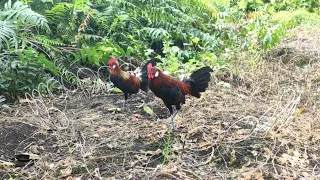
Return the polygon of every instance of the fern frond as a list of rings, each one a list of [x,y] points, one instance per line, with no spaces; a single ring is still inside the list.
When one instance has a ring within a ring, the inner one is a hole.
[[[113,5],[118,5],[123,8],[131,8],[135,9],[139,7],[137,6],[133,3],[125,0],[107,0],[107,2],[111,3]]]
[[[54,6],[49,10],[46,10],[45,13],[45,17],[51,22],[49,23],[54,23],[58,24],[58,23],[63,21],[67,21],[69,17],[66,15],[68,15],[67,11],[70,11],[70,8],[68,8],[67,3],[63,2],[65,3],[59,3]]]
[[[194,29],[192,29],[194,30],[190,33],[191,37],[197,37],[204,43],[209,43],[213,46],[217,45],[218,44],[217,39],[215,36],[208,33],[205,33],[201,31]]]
[[[53,51],[57,51],[57,49],[53,46],[62,46],[66,44],[62,43],[59,39],[50,39],[46,36],[42,35],[43,36],[34,36],[30,37],[30,40],[28,40],[34,43],[34,44],[41,45],[40,47],[41,47],[45,48],[47,52],[45,53],[50,54],[52,55],[50,56],[54,56],[54,55]]]
[[[57,33],[61,34],[61,36],[63,40],[71,42],[77,34],[76,31],[73,30],[68,26],[69,25],[63,22],[62,22],[58,24],[57,29]]]
[[[22,2],[16,1],[13,5],[10,0],[6,3],[5,4],[4,8],[0,13],[0,19],[13,21],[17,21],[19,23],[23,24],[27,24],[33,26],[39,27],[47,31],[50,31],[50,28],[49,28],[47,19],[43,16],[37,13],[32,10],[26,5],[25,6]]]
[[[79,40],[83,39],[87,41],[97,41],[102,39],[104,37],[101,36],[89,34],[83,34],[83,33],[79,35]]]
[[[51,46],[64,46],[65,44],[58,39],[50,39],[49,37],[42,35],[40,36],[35,36],[34,39],[43,44]]]
[[[87,13],[91,8],[90,5],[90,0],[74,0],[74,3],[73,1],[72,5],[74,9],[82,10],[82,11]]]
[[[147,18],[151,20],[150,22],[152,25],[161,26],[167,26],[167,24],[178,24],[191,23],[194,21],[193,18],[184,13],[178,9],[174,8],[176,7],[169,6],[165,6],[167,7],[153,7],[146,9],[145,8],[144,14]]]
[[[210,5],[210,1],[212,0],[193,0],[194,5],[198,6],[202,8],[208,12],[212,17],[217,18],[219,17],[218,11],[214,6]]]
[[[4,48],[6,45],[6,47],[10,47],[12,44],[16,44],[17,42],[17,36],[15,32],[16,28],[17,27],[10,22],[6,21],[1,21],[0,19],[0,50]]]
[[[169,37],[171,36],[169,32],[162,28],[155,28],[145,27],[147,28],[143,28],[142,31],[145,31],[149,36],[150,37],[154,40],[160,40],[166,38],[164,37]]]
[[[74,75],[70,70],[69,71],[70,67],[66,65],[67,60],[63,57],[59,56],[53,59],[53,62],[55,66],[58,70],[59,74],[57,75],[60,76],[62,81],[64,81],[69,84],[76,84],[77,80],[76,75]]]

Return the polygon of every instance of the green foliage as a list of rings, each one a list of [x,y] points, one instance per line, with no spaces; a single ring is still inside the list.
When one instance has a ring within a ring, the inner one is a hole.
[[[55,56],[60,56],[56,53],[57,49],[53,46],[58,46],[65,45],[58,39],[50,39],[47,34],[51,32],[46,18],[32,10],[28,5],[18,1],[12,4],[10,0],[9,0],[0,11],[0,90],[0,94],[10,97],[13,96],[20,96],[27,92],[37,89],[39,93],[47,92],[57,88],[57,84],[53,83],[51,76],[58,76],[66,74],[63,68],[59,67],[52,61]],[[42,35],[39,33],[45,33]]]
[[[237,3],[237,4],[241,9],[247,12],[250,12],[264,9],[266,5],[271,6],[271,8],[278,12],[279,11],[292,11],[300,9],[302,9],[306,10],[310,12],[319,12],[319,5],[320,5],[318,0],[242,0]]]
[[[6,92],[15,95],[24,95],[25,92],[29,92],[34,89],[38,89],[38,84],[42,83],[46,84],[50,76],[44,73],[45,69],[49,69],[52,73],[58,73],[57,69],[54,67],[53,63],[47,60],[44,55],[39,53],[35,51],[31,48],[25,50],[12,52],[8,58],[3,61],[0,61],[1,66],[0,71],[0,77],[1,81],[0,92],[2,93]],[[39,88],[40,93],[44,92],[48,89],[44,88]],[[3,54],[4,57],[7,54]],[[50,86],[52,88],[55,86]],[[50,89],[48,90],[54,90]]]
[[[276,0],[274,3],[274,7],[276,11],[292,11],[300,9],[304,9],[310,12],[319,12],[319,5],[320,5],[318,0]]]
[[[239,1],[229,0],[134,0],[100,0],[96,1],[84,0],[64,0],[42,1],[26,0],[13,3],[9,0],[1,9],[0,16],[0,59],[2,64],[0,84],[1,91],[19,95],[29,91],[54,77],[65,84],[72,84],[77,82],[73,73],[70,72],[70,64],[75,63],[95,69],[105,64],[112,57],[118,57],[125,61],[129,59],[136,59],[132,63],[140,63],[152,57],[157,57],[163,60],[162,68],[175,76],[185,75],[203,66],[215,67],[216,69],[233,66],[233,62],[245,51],[253,57],[249,60],[254,62],[258,60],[261,54],[277,45],[286,34],[288,29],[298,25],[312,16],[308,12],[319,12],[319,2],[315,0],[277,0],[273,1],[265,0],[243,0]],[[281,10],[287,10],[291,15],[276,12]],[[13,83],[15,78],[21,79]],[[40,77],[35,80],[34,75]],[[299,8],[300,14],[295,11]],[[24,79],[28,76],[28,81]]]
[[[50,8],[45,10],[45,16],[48,20],[50,24],[52,30],[52,34],[51,34],[53,38],[60,38],[64,43],[68,44],[73,43],[78,32],[78,28],[85,17],[91,8],[90,9],[90,4],[91,4],[89,0],[76,0],[72,2],[60,2],[55,4]],[[84,42],[89,39],[98,40],[102,38],[93,34],[89,34],[82,37]]]
[[[281,24],[276,26],[272,29],[269,29],[261,33],[263,37],[263,49],[266,50],[270,49],[276,45],[281,42],[282,37],[284,37],[286,33],[286,29],[283,24],[281,26]]]
[[[100,42],[95,44],[94,46],[88,47],[84,47],[77,53],[72,53],[74,57],[77,61],[79,64],[84,65],[90,67],[98,67],[104,64],[106,64],[111,57],[124,57],[122,58],[130,57],[132,52],[135,50],[130,46],[125,49],[124,49],[117,44],[116,43],[112,43],[107,39],[105,39]]]
[[[16,32],[16,26],[11,23],[12,22],[6,21],[1,21],[0,19],[0,50],[5,47],[9,48],[13,45],[17,43],[17,36],[15,30]]]
[[[80,56],[79,56],[76,54],[74,54],[76,59],[77,59],[79,64],[86,65],[88,66],[93,65],[97,66],[101,65],[102,58],[103,54],[103,51],[99,50],[98,51],[95,47],[89,48],[90,47],[85,47],[80,50]]]
[[[163,154],[164,152],[163,162],[162,160],[162,165],[163,165],[167,162],[167,158],[170,152],[171,146],[171,135],[172,129],[169,129],[168,131],[168,135],[166,144]]]
[[[218,14],[215,8],[211,5],[202,1],[188,1],[184,0],[174,1],[164,0],[155,2],[150,0],[144,1],[130,1],[120,0],[114,1],[104,0],[105,4],[100,4],[99,9],[95,13],[93,17],[97,24],[100,30],[98,33],[102,35],[106,35],[110,42],[115,43],[125,49],[129,47],[133,47],[138,50],[132,54],[140,59],[149,58],[144,54],[140,52],[147,52],[149,48],[153,49],[155,53],[162,53],[163,40],[171,40],[176,46],[183,47],[183,43],[189,43],[191,39],[197,37],[204,40],[199,42],[199,44],[208,43],[205,45],[213,47],[217,44],[211,42],[214,42],[215,36],[209,32],[213,32],[213,24],[208,24],[208,22],[215,22]],[[106,28],[106,32],[102,30]],[[195,8],[194,4],[198,6]]]
[[[272,20],[276,23],[286,24],[291,27],[293,27],[297,26],[301,24],[308,25],[312,25],[316,24],[320,22],[320,16],[319,14],[311,13],[305,10],[296,10],[296,11],[289,12],[291,11],[281,11],[273,14],[272,16]]]
[[[16,1],[16,2],[12,4],[10,0],[6,3],[5,3],[4,7],[0,13],[0,15],[1,19],[7,21],[11,21],[18,25],[27,26],[33,26],[42,28],[45,30],[49,31],[48,21],[41,15],[37,13],[32,10],[26,5],[25,6],[22,2]]]
[[[259,10],[261,10],[261,8],[266,4],[261,0],[240,0],[238,4],[239,8],[247,12]]]
[[[53,65],[57,71],[55,72],[57,72],[55,76],[63,85],[68,86],[73,86],[71,85],[77,84],[78,80],[76,75],[70,71],[71,68],[69,64],[69,62],[67,58],[62,56],[57,56],[55,57],[54,57],[52,61],[53,61]]]
[[[58,39],[51,39],[48,37],[44,35],[39,35],[34,37],[33,38],[43,45],[48,47],[49,49],[49,46],[62,46],[66,44],[64,44]]]
[[[40,28],[46,30],[47,32],[50,30],[46,19],[41,15],[33,11],[26,5],[18,1],[12,4],[10,0],[4,5],[4,7],[0,12],[0,51],[4,49],[10,49],[11,47],[18,48],[21,38],[20,34],[26,33],[28,34],[32,34],[30,31],[34,28]]]

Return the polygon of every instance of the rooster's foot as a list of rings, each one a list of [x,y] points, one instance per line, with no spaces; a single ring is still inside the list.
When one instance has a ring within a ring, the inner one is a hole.
[[[170,118],[164,119],[159,119],[156,121],[161,122],[168,124],[170,124],[170,130],[173,131],[175,130],[174,122],[174,118],[178,112],[177,110],[176,112],[169,117]]]

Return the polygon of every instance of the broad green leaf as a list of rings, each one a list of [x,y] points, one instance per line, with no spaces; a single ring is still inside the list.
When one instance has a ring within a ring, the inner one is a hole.
[[[133,49],[132,47],[128,47],[126,52],[126,56],[130,56]]]
[[[144,104],[143,109],[147,114],[152,115],[153,113],[153,111],[149,106],[145,105]]]
[[[112,89],[113,92],[120,93],[122,92],[119,88],[115,87]]]

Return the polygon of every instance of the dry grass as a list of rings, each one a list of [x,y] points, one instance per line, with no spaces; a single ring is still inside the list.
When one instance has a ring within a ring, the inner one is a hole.
[[[39,159],[32,167],[15,168],[2,165],[0,172],[4,177],[17,176],[23,179],[53,179],[58,178],[74,179],[78,178],[85,179],[225,179],[320,179],[319,161],[320,127],[318,110],[320,106],[318,100],[320,92],[318,83],[320,79],[319,42],[320,33],[313,31],[298,30],[299,34],[293,34],[274,51],[265,56],[265,60],[255,70],[243,71],[232,77],[228,71],[221,71],[215,74],[210,89],[199,99],[190,99],[176,118],[175,123],[178,131],[171,134],[170,150],[167,157],[168,163],[161,165],[168,138],[167,125],[156,122],[157,116],[146,114],[141,106],[146,103],[158,115],[166,116],[164,105],[150,93],[132,96],[131,108],[117,112],[116,108],[122,106],[122,96],[108,93],[93,96],[92,91],[99,88],[106,92],[107,87],[95,84],[89,86],[81,85],[77,92],[68,91],[58,98],[35,98],[12,110],[1,112],[5,123],[17,122],[25,126],[14,126],[27,135],[14,147],[16,151],[33,152],[30,144],[44,148],[39,153]],[[217,85],[222,79],[232,84],[231,90]],[[9,161],[6,155],[0,159]],[[30,131],[24,131],[29,127]]]

